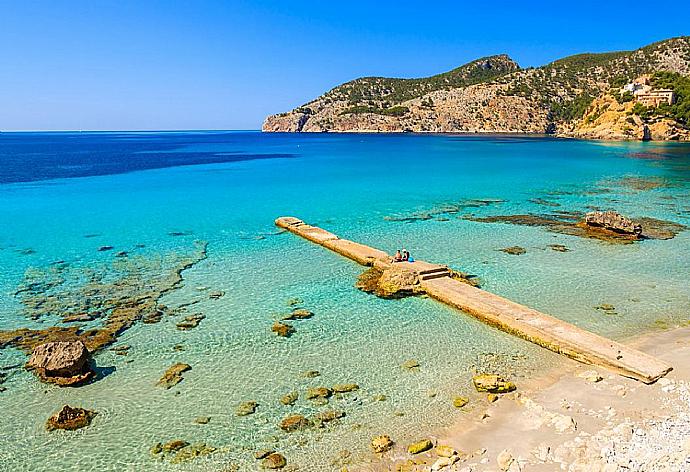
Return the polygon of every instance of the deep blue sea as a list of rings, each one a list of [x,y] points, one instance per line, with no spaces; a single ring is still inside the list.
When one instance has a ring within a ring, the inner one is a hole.
[[[277,449],[302,470],[338,470],[348,462],[369,461],[369,439],[384,432],[401,444],[442,431],[466,414],[451,405],[454,395],[470,395],[470,410],[482,401],[469,384],[474,369],[496,369],[518,382],[562,362],[561,358],[424,297],[384,301],[355,289],[361,266],[275,228],[275,217],[293,215],[344,237],[392,252],[404,246],[418,259],[441,263],[478,276],[483,288],[617,340],[690,320],[690,231],[682,231],[673,238],[619,245],[552,232],[544,227],[470,221],[466,217],[583,212],[596,208],[614,209],[632,217],[651,217],[690,226],[690,146],[681,144],[594,142],[533,137],[440,135],[263,134],[258,132],[113,133],[0,133],[0,330],[65,326],[57,312],[33,320],[16,292],[22,284],[60,264],[74,275],[62,285],[85,286],[94,276],[115,279],[134,261],[152,271],[163,270],[174,256],[188,254],[199,240],[208,242],[208,257],[183,273],[183,285],[165,295],[162,302],[172,307],[195,302],[189,312],[206,315],[197,328],[185,331],[175,329],[183,314],[152,324],[138,323],[120,335],[116,344],[131,346],[125,357],[106,348],[94,358],[109,374],[79,389],[44,385],[22,368],[27,356],[15,348],[0,349],[0,372],[7,374],[0,393],[0,470],[27,471],[101,470],[106,471],[183,470],[257,470],[254,450]],[[151,445],[175,439],[215,446],[216,453],[177,465],[150,455]],[[91,426],[74,432],[46,432],[45,420],[65,403],[98,411]],[[346,412],[346,417],[321,429],[286,434],[276,426],[288,414],[312,415],[330,407]],[[295,323],[296,334],[281,339],[269,330],[294,297],[315,316]],[[319,405],[304,399],[305,388],[355,382],[361,389]],[[192,365],[180,384],[166,391],[154,384],[174,361]],[[254,415],[236,417],[236,405],[249,399],[259,403]],[[280,396],[297,390],[301,397],[292,407],[280,404]],[[510,255],[499,250],[513,245],[527,249],[524,255]],[[416,372],[399,367],[410,358],[420,362]],[[306,370],[319,370],[319,378],[303,377]],[[207,425],[194,423],[198,416],[211,417]],[[552,251],[553,244],[566,245],[568,252]],[[613,312],[595,308],[602,304],[615,305]],[[207,295],[216,290],[226,294],[217,300]]]

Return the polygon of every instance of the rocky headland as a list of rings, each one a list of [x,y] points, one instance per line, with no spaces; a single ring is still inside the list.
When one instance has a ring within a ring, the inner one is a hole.
[[[690,139],[688,117],[682,112],[687,78],[690,73],[690,37],[678,37],[652,44],[637,50],[597,54],[581,54],[564,58],[537,68],[522,68],[506,54],[478,59],[445,73],[418,79],[396,79],[380,77],[365,77],[342,84],[313,100],[291,111],[268,116],[262,126],[264,132],[426,132],[449,133],[520,133],[551,134],[578,138],[682,140]],[[676,88],[678,99],[675,110],[656,110],[633,108],[634,103],[616,95],[621,85],[643,74],[653,75],[659,72],[675,74],[671,86],[665,75],[663,86]]]

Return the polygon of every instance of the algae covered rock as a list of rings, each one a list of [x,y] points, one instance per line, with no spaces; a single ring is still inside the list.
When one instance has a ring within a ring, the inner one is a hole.
[[[337,384],[333,386],[332,390],[336,393],[346,393],[354,391],[359,389],[359,385],[355,383],[348,383],[344,384]]]
[[[280,422],[279,427],[284,431],[288,432],[292,432],[309,428],[311,426],[311,422],[307,418],[302,415],[296,415],[291,415],[285,418]]]
[[[299,396],[298,392],[294,391],[284,395],[280,398],[280,403],[287,406],[292,405],[297,401]]]
[[[518,246],[513,246],[505,248],[499,250],[501,251],[511,255],[522,255],[526,253],[527,252],[525,248]]]
[[[299,308],[292,310],[292,312],[282,317],[282,320],[302,320],[312,318],[314,315],[314,313],[305,309]]]
[[[49,342],[38,345],[34,348],[30,358],[26,365],[27,369],[35,372],[41,381],[56,384],[60,386],[75,386],[83,383],[94,375],[90,365],[91,359],[89,351],[81,340],[67,341]]]
[[[46,425],[46,430],[51,431],[56,429],[69,430],[76,430],[88,426],[91,422],[92,419],[97,413],[93,411],[78,407],[71,407],[68,405],[64,405],[60,411],[48,419]]]
[[[239,404],[235,412],[237,416],[247,416],[251,414],[255,413],[258,403],[254,401],[244,401]]]
[[[480,374],[473,376],[472,380],[475,388],[479,392],[485,392],[497,394],[506,393],[516,390],[516,385],[512,382],[504,380],[496,374]]]
[[[383,453],[389,451],[393,447],[394,443],[391,438],[387,435],[380,435],[375,437],[371,441],[370,446],[373,452],[378,453]]]
[[[402,363],[401,366],[403,369],[410,370],[415,370],[419,368],[420,367],[420,363],[415,359],[411,359]]]
[[[427,439],[424,439],[411,444],[407,448],[409,454],[418,454],[429,450],[433,448],[433,444],[431,440]]]
[[[333,390],[327,387],[315,387],[313,388],[309,388],[306,393],[306,399],[310,400],[321,399],[325,399],[331,397],[333,393]]]
[[[295,328],[291,325],[286,323],[282,323],[277,321],[272,325],[271,330],[279,336],[282,337],[289,337],[296,332]]]
[[[183,380],[182,373],[192,369],[189,364],[181,363],[176,363],[169,367],[159,381],[158,380],[157,385],[164,388],[169,389],[176,385]]]
[[[345,412],[337,410],[327,410],[318,413],[314,415],[313,419],[314,423],[317,427],[322,427],[324,423],[332,422],[345,416]]]

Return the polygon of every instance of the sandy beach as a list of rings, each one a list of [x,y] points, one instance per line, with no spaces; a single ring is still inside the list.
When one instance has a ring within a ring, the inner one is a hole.
[[[372,462],[357,470],[370,471],[434,471],[439,470],[465,472],[488,471],[679,471],[690,470],[690,367],[687,362],[690,351],[690,328],[684,327],[643,336],[628,343],[673,365],[674,370],[654,384],[648,385],[613,374],[607,371],[564,359],[562,367],[528,383],[519,385],[516,392],[503,395],[495,402],[475,406],[462,421],[431,439],[436,448],[414,456],[407,452],[407,444],[397,444],[379,460],[372,458]]]

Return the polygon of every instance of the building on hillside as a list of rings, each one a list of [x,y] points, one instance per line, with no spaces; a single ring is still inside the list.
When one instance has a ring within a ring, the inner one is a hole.
[[[660,89],[658,90],[651,90],[644,92],[635,93],[636,101],[647,107],[658,107],[659,105],[664,103],[670,105],[674,103],[675,99],[675,95],[673,91],[669,89]]]
[[[672,90],[664,89],[654,90],[651,84],[650,76],[646,75],[643,75],[622,87],[620,91],[622,93],[628,92],[634,95],[637,102],[647,107],[658,107],[660,104],[665,103],[669,105],[673,104],[675,100],[675,95]]]

